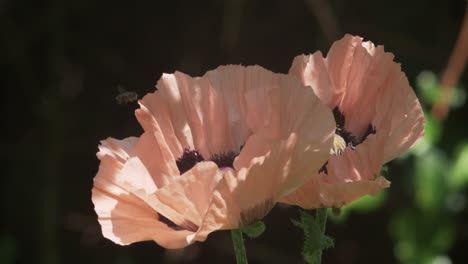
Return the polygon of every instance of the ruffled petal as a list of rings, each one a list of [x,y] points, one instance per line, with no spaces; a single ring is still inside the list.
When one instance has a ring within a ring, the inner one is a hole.
[[[280,142],[275,142],[267,155],[254,158],[250,168],[241,168],[237,173],[232,169],[227,169],[224,173],[224,178],[219,184],[213,195],[211,204],[207,212],[204,220],[194,239],[199,236],[203,236],[215,230],[224,229],[233,229],[248,225],[260,220],[270,211],[281,196],[296,189],[297,187],[297,178],[310,176],[312,170],[319,170],[308,165],[307,162],[317,157],[315,152],[311,148],[305,150],[298,143],[297,136],[293,133],[288,139]],[[303,158],[305,160],[297,160]]]
[[[290,74],[300,79],[302,83],[311,86],[321,101],[327,105],[332,109],[337,106],[342,95],[343,91],[339,90],[335,87],[334,81],[328,71],[326,59],[324,59],[322,53],[319,51],[311,55],[300,55],[294,58],[292,65],[289,71]],[[321,88],[319,87],[327,87],[327,89]]]
[[[137,111],[137,116],[147,114],[153,117],[147,119],[156,122],[158,127],[165,139],[174,157],[179,157],[185,149],[196,149],[203,157],[208,158],[215,154],[225,153],[230,151],[239,150],[249,132],[246,126],[244,115],[242,80],[249,69],[245,67],[232,65],[232,66],[221,67],[209,72],[205,76],[194,78],[179,72],[172,74],[164,74],[157,85],[159,91],[144,97],[141,101],[142,109]],[[140,117],[141,123],[145,120]],[[151,130],[151,126],[146,125]]]
[[[418,100],[413,90],[412,90],[404,73],[400,72],[395,79],[393,87],[384,90],[382,94],[377,101],[376,117],[374,121],[375,125],[380,128],[379,133],[385,134],[384,145],[384,162],[387,162],[401,155],[415,144],[418,140],[424,136],[424,113]]]
[[[160,245],[167,248],[181,248],[188,245],[187,237],[194,233],[187,230],[176,230],[159,221],[158,214],[142,200],[132,194],[123,192],[118,195],[108,193],[96,187],[93,190],[92,199],[95,205],[95,209],[98,216],[98,220],[101,226],[103,235],[114,242],[121,245],[127,245],[136,242],[149,240],[153,240]]]
[[[271,90],[267,90],[268,96],[262,96],[269,99],[272,106],[269,116],[261,118],[253,115],[252,120],[269,120],[264,127],[252,127],[253,134],[249,137],[243,149],[234,162],[235,171],[231,169],[224,174],[225,181],[219,184],[219,204],[223,205],[216,207],[217,217],[223,216],[227,224],[222,228],[234,228],[249,224],[264,217],[280,197],[293,191],[301,185],[323,165],[328,158],[333,141],[335,124],[330,109],[319,100],[312,90],[302,85],[295,79],[280,75],[278,84],[270,84]],[[247,100],[247,108],[254,109],[254,100]],[[252,122],[252,126],[259,126],[260,121]]]
[[[165,186],[173,180],[173,178],[179,176],[179,171],[177,167],[175,159],[167,148],[167,146],[164,141],[158,133],[145,132],[140,137],[135,145],[133,152],[133,156],[136,156],[142,162],[149,173],[156,186],[161,187]]]
[[[200,227],[211,202],[211,198],[219,181],[223,178],[215,163],[211,162],[200,162],[191,169],[170,183],[154,193],[157,204],[155,205],[158,211],[173,222],[183,227],[186,227],[195,231]],[[182,215],[183,219],[179,219]]]
[[[156,96],[159,94],[154,93],[146,95],[139,103],[141,108],[135,111],[136,117],[146,133],[153,135],[154,141],[158,144],[151,147],[156,147],[157,149],[151,151],[158,151],[163,160],[168,161],[175,161],[183,150],[183,148],[175,135],[174,129],[171,122],[171,118],[169,114],[166,105],[169,103],[160,96]],[[154,116],[153,112],[160,113]]]
[[[279,200],[285,203],[297,205],[303,208],[310,209],[324,207],[339,207],[349,203],[365,195],[374,195],[384,188],[389,187],[390,183],[384,178],[379,175],[380,170],[383,163],[383,151],[381,150],[384,143],[381,137],[385,135],[370,135],[363,144],[359,145],[353,151],[350,147],[346,148],[343,154],[339,156],[335,155],[331,156],[327,165],[327,174],[321,173],[312,178],[305,184],[295,192]]]
[[[331,112],[308,87],[301,85],[299,81],[289,76],[276,74],[259,67],[226,66],[207,73],[204,77],[194,78],[181,73],[165,74],[158,83],[158,92],[143,97],[136,115],[145,132],[124,155],[102,155],[101,168],[96,177],[93,195],[98,214],[103,217],[107,230],[114,230],[117,225],[127,238],[118,237],[114,232],[106,231],[107,236],[124,244],[148,238],[138,230],[128,227],[124,230],[123,223],[130,226],[132,221],[128,219],[131,205],[143,208],[141,225],[148,228],[152,220],[158,225],[172,229],[163,222],[171,221],[182,233],[177,233],[171,247],[183,246],[194,241],[203,241],[210,232],[221,229],[235,228],[249,224],[264,217],[280,197],[291,192],[303,183],[321,167],[328,157],[333,142],[335,123]],[[181,175],[176,163],[185,149],[197,150],[206,158]],[[219,168],[214,162],[206,161],[214,155],[240,150],[244,147],[232,168]],[[107,162],[114,162],[115,170],[108,170]],[[113,217],[112,212],[126,217]],[[154,237],[158,243],[162,238]]]
[[[350,203],[366,195],[377,195],[382,189],[390,186],[390,184],[385,178],[381,177],[374,180],[365,180],[353,182],[347,182],[329,183],[322,181],[319,177],[314,177],[292,194],[282,198],[280,202],[299,206],[306,209],[327,208],[333,207],[337,208]],[[323,173],[320,177],[327,177]]]
[[[101,141],[101,145],[99,145],[99,151],[96,157],[101,158],[107,155],[112,157],[120,162],[124,162],[133,155],[133,150],[139,138],[136,137],[131,137],[121,140],[112,138],[108,138],[105,140]]]
[[[305,148],[315,149],[317,155],[314,159],[308,160],[310,167],[321,167],[328,156],[333,141],[335,124],[330,109],[320,101],[313,91],[293,78],[278,74],[264,78],[248,78],[248,83],[254,87],[262,87],[260,91],[247,88],[250,93],[246,93],[246,107],[248,111],[247,121],[252,131],[252,135],[247,140],[241,152],[234,162],[234,168],[238,170],[243,167],[249,167],[253,158],[266,155],[271,149],[273,144],[277,144],[281,141],[288,140],[292,134],[295,134],[300,145]],[[267,91],[264,87],[270,87]]]
[[[422,134],[423,119],[421,108],[399,64],[393,61],[394,57],[392,53],[385,52],[383,46],[375,46],[370,42],[363,42],[361,37],[346,35],[340,40],[335,42],[324,59],[321,53],[317,52],[309,56],[300,56],[296,57],[290,70],[290,74],[299,77],[306,85],[310,85],[321,99],[332,108],[337,107],[346,116],[345,127],[356,136],[360,138],[364,135],[370,123],[374,125],[386,117],[387,121],[396,118],[404,119],[405,114],[408,118],[398,123],[403,126],[402,132],[393,139],[402,138],[407,139],[404,144],[398,144],[399,150],[390,151],[389,157],[395,157],[409,148]],[[377,125],[377,133],[382,130]],[[381,131],[386,133],[390,131]]]
[[[310,85],[320,98],[333,110],[336,106],[345,118],[344,127],[359,140],[366,136],[365,141],[354,150],[347,148],[342,156],[331,156],[327,166],[327,175],[322,173],[313,178],[296,192],[284,198],[283,202],[300,205],[305,208],[315,208],[325,206],[340,206],[350,202],[366,194],[374,194],[379,190],[388,186],[389,182],[378,176],[382,164],[391,160],[404,152],[416,142],[423,134],[424,117],[421,107],[400,66],[393,61],[394,55],[384,51],[382,46],[375,46],[370,42],[362,42],[362,38],[348,35],[333,44],[325,59],[319,51],[309,56],[296,56],[289,73],[296,76],[306,85]],[[370,124],[375,130],[376,135],[367,135]]]
[[[186,230],[175,230],[159,220],[159,214],[144,200],[140,197],[145,197],[146,193],[154,191],[156,187],[151,181],[151,177],[144,172],[143,165],[139,166],[136,158],[131,158],[125,164],[121,162],[121,156],[116,158],[112,155],[103,154],[102,150],[98,155],[101,160],[99,170],[94,180],[94,186],[92,192],[92,198],[98,218],[104,236],[118,244],[125,245],[138,241],[153,240],[162,246],[169,248],[177,248],[189,245],[186,237],[193,233]],[[132,171],[136,173],[129,174],[136,177],[124,177]],[[133,193],[134,190],[139,190],[138,195]],[[103,144],[103,146],[109,146],[109,144]],[[142,169],[135,169],[138,167]]]

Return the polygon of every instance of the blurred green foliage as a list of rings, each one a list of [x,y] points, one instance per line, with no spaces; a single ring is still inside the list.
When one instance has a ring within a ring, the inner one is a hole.
[[[439,86],[439,81],[435,73],[428,71],[423,71],[417,76],[416,80],[416,84],[418,89],[418,93],[420,96],[420,100],[430,105],[434,104],[439,97],[441,90]],[[461,107],[465,103],[466,97],[466,92],[460,87],[456,87],[453,94],[450,99],[450,108],[457,108]]]
[[[468,142],[464,142],[460,145],[460,149],[457,151],[456,158],[453,164],[450,168],[448,182],[448,186],[451,190],[456,191],[461,190],[466,188],[468,183]]]

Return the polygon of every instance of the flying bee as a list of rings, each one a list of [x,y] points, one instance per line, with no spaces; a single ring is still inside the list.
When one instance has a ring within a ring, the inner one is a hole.
[[[119,93],[115,98],[118,104],[126,104],[136,102],[138,99],[138,94],[134,92],[125,90],[121,85],[120,86],[119,84],[117,88]]]

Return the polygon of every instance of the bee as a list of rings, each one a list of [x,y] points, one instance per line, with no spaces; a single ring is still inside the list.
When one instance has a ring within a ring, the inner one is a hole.
[[[136,102],[138,99],[138,94],[134,92],[125,90],[121,85],[117,85],[119,86],[117,88],[119,93],[115,98],[118,104],[126,104]]]

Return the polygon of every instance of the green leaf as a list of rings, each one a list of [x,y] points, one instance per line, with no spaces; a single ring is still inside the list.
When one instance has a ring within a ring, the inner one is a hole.
[[[265,225],[262,221],[259,221],[255,223],[248,226],[244,227],[241,228],[242,232],[248,236],[250,238],[256,238],[260,236],[266,230],[266,226]]]

